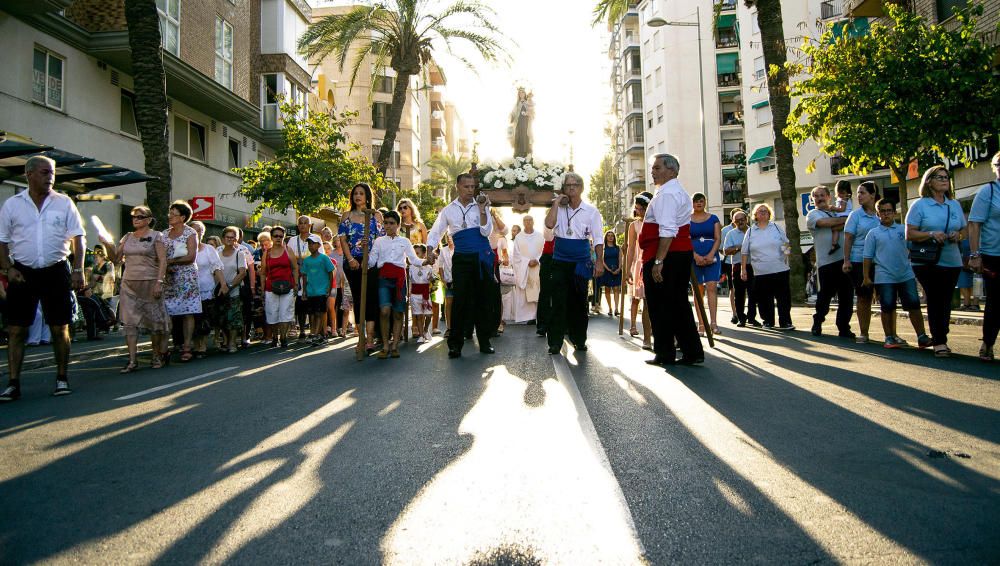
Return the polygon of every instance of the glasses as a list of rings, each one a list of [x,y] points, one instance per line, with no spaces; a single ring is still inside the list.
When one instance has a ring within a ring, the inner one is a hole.
[[[402,205],[398,207],[401,210],[405,210],[411,208],[407,205]]]
[[[938,181],[947,181],[951,178],[947,175],[931,175],[930,179]]]
[[[563,187],[582,187],[582,183],[565,183],[564,182]]]
[[[132,215],[132,219],[135,220],[146,220],[150,218],[150,216],[138,215]]]

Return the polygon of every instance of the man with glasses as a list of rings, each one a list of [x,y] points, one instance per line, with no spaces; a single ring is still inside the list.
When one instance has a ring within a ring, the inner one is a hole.
[[[603,220],[597,208],[582,199],[583,179],[580,175],[570,172],[564,175],[562,194],[555,197],[545,220],[545,226],[553,231],[555,238],[551,271],[551,309],[547,335],[550,355],[560,354],[564,339],[567,334],[576,351],[581,352],[588,350],[586,344],[588,324],[587,302],[589,280],[603,275]],[[590,254],[593,248],[596,259]]]
[[[312,225],[308,216],[302,215],[297,218],[297,229],[298,235],[287,243],[286,247],[291,257],[297,261],[300,275],[302,272],[302,261],[310,255],[309,248],[309,236],[311,235]],[[309,313],[308,302],[304,293],[304,280],[299,283],[299,290],[295,300],[295,314],[299,329],[298,340],[304,342],[307,338],[305,332],[307,317]]]
[[[743,241],[749,226],[747,213],[737,208],[732,217],[735,228],[729,231],[723,241],[723,249],[726,256],[726,261],[730,266],[730,275],[731,295],[734,299],[734,315],[737,319],[737,327],[744,327],[748,324],[754,327],[762,326],[756,319],[756,304],[751,290],[753,283],[753,267],[748,263],[746,267],[747,275],[746,281],[742,277],[742,263],[735,259],[740,257]]]
[[[73,316],[73,291],[84,287],[83,264],[85,255],[84,230],[81,216],[70,197],[53,191],[56,163],[48,157],[33,156],[24,164],[28,188],[8,199],[0,210],[0,270],[8,277],[7,304],[9,385],[0,395],[0,402],[14,401],[20,397],[20,374],[27,331],[34,319],[40,301],[45,322],[50,326],[57,370],[56,385],[53,396],[70,395],[67,373],[70,350],[69,326]],[[73,256],[72,270],[67,260],[72,249]]]

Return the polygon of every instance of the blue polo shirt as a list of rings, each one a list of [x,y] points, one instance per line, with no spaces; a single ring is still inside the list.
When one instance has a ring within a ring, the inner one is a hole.
[[[736,228],[733,228],[723,236],[723,243],[722,248],[725,249],[737,246],[741,246],[745,235],[745,233]],[[741,251],[731,256],[726,256],[727,262],[734,265],[740,263]]]
[[[863,259],[871,259],[875,265],[874,284],[891,284],[905,282],[915,277],[909,258],[909,249],[907,245],[905,228],[901,225],[895,223],[889,227],[879,225],[868,232],[864,242],[863,251]]]
[[[979,189],[973,202],[968,221],[981,223],[979,252],[986,255],[995,256],[1000,256],[1000,181],[994,181]]]
[[[876,213],[867,213],[862,206],[852,211],[848,217],[844,230],[845,234],[847,233],[852,234],[854,239],[849,260],[854,263],[859,263],[863,261],[864,257],[864,244],[866,237],[870,230],[880,225],[880,221]]]
[[[906,225],[915,227],[920,231],[954,232],[960,230],[966,226],[966,221],[960,205],[956,200],[946,198],[942,204],[930,197],[922,197],[911,206],[906,217]],[[958,243],[946,241],[937,265],[941,267],[962,267],[962,261]]]

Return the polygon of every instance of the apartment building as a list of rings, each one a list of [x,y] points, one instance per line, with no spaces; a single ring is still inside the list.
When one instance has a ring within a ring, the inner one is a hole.
[[[612,92],[612,114],[611,135],[613,168],[623,211],[627,214],[631,209],[634,196],[647,188],[649,181],[645,147],[646,129],[644,122],[643,57],[640,40],[640,19],[636,1],[631,3],[623,18],[609,25],[610,37],[608,55],[611,62],[610,84]]]
[[[303,102],[311,84],[303,60],[294,51],[295,40],[308,23],[309,7],[303,0],[158,0],[168,104],[173,199],[215,196],[215,215],[205,221],[212,233],[227,225],[242,226],[252,235],[265,223],[291,222],[295,211],[271,214],[254,222],[249,218],[253,205],[233,195],[241,181],[230,169],[270,157],[281,140],[276,104],[279,93]],[[0,128],[46,145],[142,172],[144,160],[135,119],[128,35],[122,0],[48,0],[40,2],[9,2],[0,7],[0,49],[6,56],[1,64],[8,78],[0,88]],[[129,229],[128,209],[145,201],[145,186],[140,183],[92,191],[112,200],[79,203],[83,216],[97,215],[114,234]],[[5,197],[21,187],[9,180],[1,186]],[[92,226],[88,226],[88,240],[97,241]]]

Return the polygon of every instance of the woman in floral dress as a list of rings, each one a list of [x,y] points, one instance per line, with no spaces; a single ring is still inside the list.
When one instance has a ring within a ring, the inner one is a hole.
[[[364,209],[372,209],[373,197],[372,189],[366,184],[358,183],[351,191],[350,208],[343,216],[343,220],[339,227],[339,236],[341,243],[341,249],[345,251],[346,266],[345,272],[354,301],[354,316],[357,324],[362,320],[360,309],[362,270],[361,262],[365,246],[370,247],[377,237],[384,235],[381,213],[375,212],[370,220],[368,241],[363,238],[365,219]],[[367,348],[374,352],[375,322],[379,316],[377,294],[378,268],[371,268],[367,280],[368,291],[365,312]]]
[[[163,294],[167,312],[172,318],[174,324],[181,327],[183,342],[180,359],[184,362],[190,361],[192,357],[192,341],[195,323],[194,315],[202,312],[196,260],[198,245],[198,237],[196,231],[187,224],[192,214],[192,209],[184,200],[178,200],[171,204],[168,213],[168,229],[163,232],[166,242],[168,266]],[[178,337],[175,333],[175,346]]]

